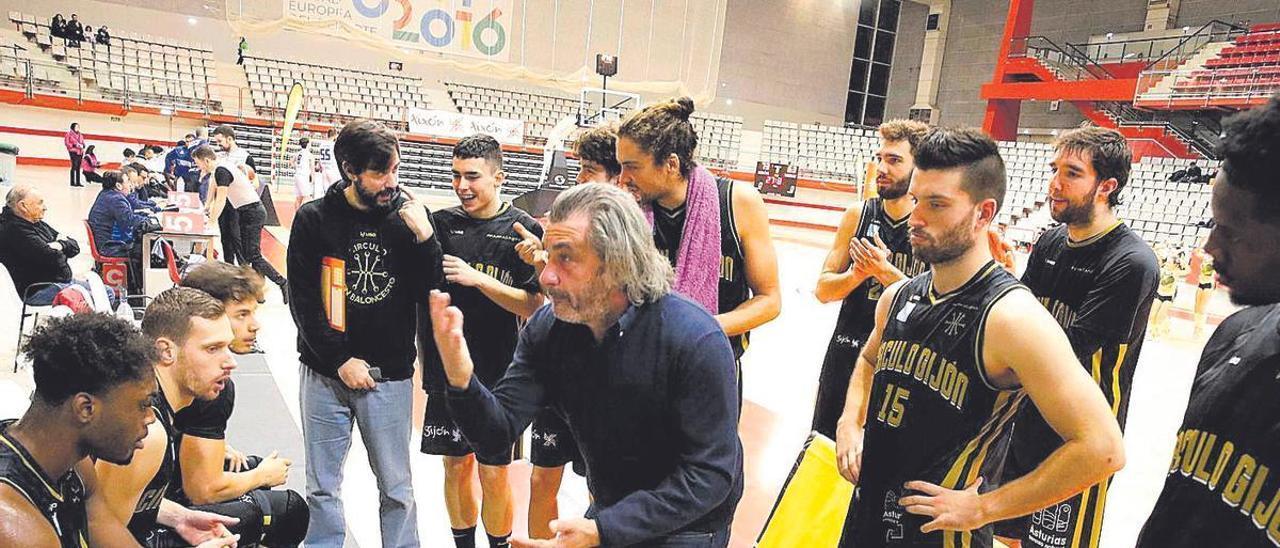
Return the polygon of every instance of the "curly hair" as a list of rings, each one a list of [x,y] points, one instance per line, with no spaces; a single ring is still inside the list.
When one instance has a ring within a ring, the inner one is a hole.
[[[1280,169],[1280,93],[1270,99],[1267,104],[1236,114],[1223,122],[1224,135],[1219,144],[1218,152],[1223,161],[1221,170],[1227,184],[1247,191],[1258,199],[1252,200],[1257,218],[1270,223],[1280,223],[1280,186],[1276,181],[1276,174]]]
[[[607,125],[589,128],[579,136],[574,144],[574,151],[581,159],[593,162],[600,165],[604,168],[607,175],[611,178],[617,177],[621,173],[621,168],[615,153],[617,136],[615,130]]]
[[[896,119],[884,122],[878,127],[878,132],[882,139],[891,142],[899,142],[904,141],[908,143],[913,153],[929,131],[929,126],[925,123],[913,120]]]
[[[52,319],[38,327],[26,342],[23,351],[32,361],[36,397],[47,404],[57,404],[78,393],[100,394],[118,385],[148,378],[154,374],[155,348],[131,322],[111,315],[96,313],[88,313]]]
[[[659,165],[674,153],[680,161],[680,175],[687,179],[695,165],[695,153],[698,142],[698,137],[690,121],[690,117],[695,109],[692,99],[685,96],[648,106],[627,116],[618,128],[617,133],[619,138],[625,138],[635,142],[653,158],[655,165]]]

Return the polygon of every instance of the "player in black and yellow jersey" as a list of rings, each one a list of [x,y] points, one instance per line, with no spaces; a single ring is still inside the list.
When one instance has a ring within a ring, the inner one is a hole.
[[[1129,395],[1158,282],[1159,268],[1154,252],[1138,235],[1117,219],[1112,207],[1119,205],[1133,159],[1127,141],[1117,130],[1089,126],[1067,132],[1057,139],[1048,190],[1051,218],[1061,224],[1045,232],[1036,242],[1021,280],[1062,326],[1080,363],[1089,371],[1123,430],[1127,414]],[[996,525],[997,536],[1021,541],[1023,546],[1050,548],[1097,548],[1110,478],[1070,499],[1035,512],[1030,516]],[[1023,406],[1016,419],[1003,479],[1013,479],[1031,472],[1062,443],[1062,438],[1053,431],[1033,406]]]
[[[1212,206],[1215,225],[1205,246],[1233,303],[1248,307],[1227,318],[1211,336],[1203,351],[1162,493],[1136,544],[1140,548],[1261,547],[1280,546],[1280,397],[1280,279],[1276,275],[1280,266],[1280,193],[1280,96],[1265,105],[1226,120],[1220,150],[1225,161],[1213,189]]]
[[[974,129],[942,129],[931,132],[916,149],[916,171],[909,190],[918,204],[910,217],[910,242],[916,257],[932,266],[929,272],[889,287],[877,306],[875,327],[855,367],[844,412],[837,427],[837,459],[842,475],[858,484],[840,545],[862,548],[881,546],[992,546],[990,523],[1026,514],[1074,495],[1122,467],[1124,457],[1119,429],[1104,398],[1073,357],[1068,340],[1046,309],[992,258],[986,237],[1005,194],[1005,167],[992,138]],[[1028,396],[1067,441],[1034,472],[994,490],[982,490],[982,481],[1000,467],[1007,445],[1007,428],[1022,399]]]
[[[860,349],[873,328],[876,303],[885,288],[895,282],[922,273],[927,266],[914,258],[908,239],[907,219],[915,205],[908,191],[914,167],[914,149],[928,131],[928,126],[918,121],[892,120],[878,127],[882,145],[876,153],[877,188],[878,196],[850,205],[845,212],[822,269],[814,293],[824,303],[841,300],[841,306],[821,369],[811,429],[834,439],[836,423],[842,411],[850,377]]]

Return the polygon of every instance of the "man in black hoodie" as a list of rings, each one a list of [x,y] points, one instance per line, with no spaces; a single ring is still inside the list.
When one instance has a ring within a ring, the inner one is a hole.
[[[67,260],[79,254],[78,242],[68,236],[60,234],[43,220],[46,209],[43,196],[34,186],[27,184],[17,184],[8,193],[4,209],[0,213],[0,263],[7,268],[17,290],[31,305],[49,305],[58,291],[72,284],[72,273]],[[26,295],[27,288],[38,283],[48,283],[52,285],[32,289],[32,295]]]
[[[289,300],[299,336],[301,409],[306,457],[306,495],[311,514],[306,546],[342,546],[346,531],[340,494],[343,466],[350,446],[352,425],[359,425],[380,492],[381,544],[385,547],[418,546],[416,513],[409,466],[415,348],[416,304],[425,301],[429,289],[440,284],[442,253],[426,208],[398,187],[399,146],[396,135],[376,121],[358,120],[345,125],[333,148],[343,179],[321,199],[305,203],[294,218],[288,249]]]

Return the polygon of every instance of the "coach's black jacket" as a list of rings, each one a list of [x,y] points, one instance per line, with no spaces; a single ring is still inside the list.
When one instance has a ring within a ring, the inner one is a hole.
[[[6,206],[0,213],[0,263],[8,269],[19,295],[31,284],[43,282],[69,283],[73,275],[67,260],[79,254],[79,246],[72,238],[61,236],[61,249],[52,248],[49,244],[59,240],[59,233],[44,221],[32,223],[16,215],[12,209]]]
[[[337,369],[353,356],[381,369],[386,380],[404,380],[412,377],[416,350],[414,342],[417,303],[425,301],[429,290],[440,284],[442,251],[435,236],[419,244],[397,212],[406,199],[398,195],[389,208],[374,212],[362,212],[347,204],[344,191],[350,183],[341,183],[332,186],[323,198],[303,204],[294,218],[287,253],[290,307],[298,332],[298,347],[301,362],[321,374],[337,379]],[[345,295],[342,317],[335,319],[344,329],[333,328],[321,292],[332,292],[333,284],[322,288],[322,264],[326,258],[343,263]]]

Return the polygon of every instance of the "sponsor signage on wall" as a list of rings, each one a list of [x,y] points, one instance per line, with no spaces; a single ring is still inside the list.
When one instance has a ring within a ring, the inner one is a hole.
[[[524,121],[518,120],[468,115],[450,111],[415,109],[409,109],[409,132],[453,138],[460,138],[479,133],[491,135],[501,143],[513,145],[523,145],[524,131]]]
[[[406,48],[506,62],[509,57],[514,0],[284,0],[284,17],[313,21],[343,21]]]

